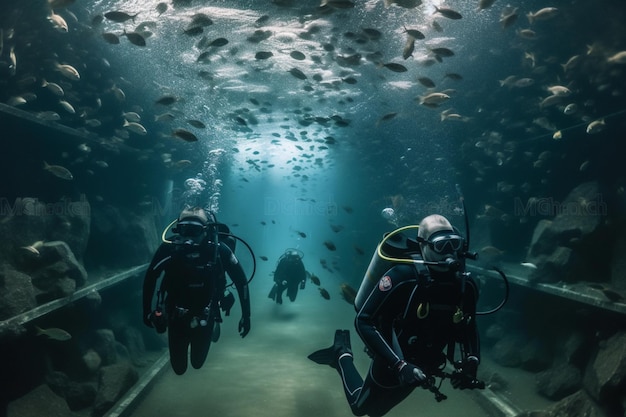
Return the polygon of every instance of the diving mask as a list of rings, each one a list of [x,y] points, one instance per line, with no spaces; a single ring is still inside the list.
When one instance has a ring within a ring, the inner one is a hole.
[[[418,237],[417,239],[419,243],[427,244],[435,253],[442,254],[451,254],[459,251],[463,248],[464,238],[456,233],[449,231],[441,231],[432,234],[428,239]]]
[[[203,225],[197,222],[190,222],[184,221],[178,223],[176,227],[176,233],[182,236],[189,237],[195,237],[199,236],[204,232],[205,228]]]

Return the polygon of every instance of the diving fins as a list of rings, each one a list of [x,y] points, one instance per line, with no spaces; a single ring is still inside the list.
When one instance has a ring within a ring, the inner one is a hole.
[[[270,291],[268,295],[268,298],[275,300],[277,291],[277,285],[275,284]]]
[[[321,365],[328,365],[336,369],[337,367],[340,356],[347,354],[352,355],[349,330],[345,330],[337,329],[335,333],[334,343],[333,346],[314,352],[308,356],[309,359]]]
[[[217,320],[214,324],[213,330],[211,338],[212,342],[216,343],[219,339],[221,334],[221,327],[219,322]]]

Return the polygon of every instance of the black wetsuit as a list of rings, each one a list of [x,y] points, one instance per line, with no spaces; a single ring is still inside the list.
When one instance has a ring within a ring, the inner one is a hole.
[[[299,287],[303,289],[306,281],[306,270],[300,257],[287,255],[281,258],[274,274],[274,281],[275,283],[268,297],[275,300],[278,304],[282,304],[282,293],[287,289],[287,295],[291,302],[295,301]]]
[[[243,320],[248,320],[249,327],[250,304],[247,280],[244,272],[233,252],[226,244],[220,242],[216,258],[215,244],[205,241],[200,245],[180,243],[163,243],[157,250],[145,275],[143,289],[143,313],[145,318],[152,310],[152,302],[157,280],[163,271],[164,273],[161,289],[167,318],[170,359],[172,367],[177,374],[183,374],[187,368],[187,355],[191,344],[190,361],[192,366],[197,369],[203,365],[210,347],[215,322],[221,320],[219,302],[224,293],[226,281],[225,271],[235,285],[239,296]]]
[[[362,307],[357,313],[355,323],[356,329],[373,359],[365,382],[354,367],[352,356],[344,356],[339,361],[338,371],[343,381],[345,393],[353,413],[358,415],[382,416],[409,395],[415,387],[402,385],[394,368],[401,359],[420,368],[428,375],[442,369],[446,362],[445,349],[449,343],[460,343],[463,360],[472,355],[480,359],[479,342],[475,319],[478,290],[472,278],[462,280],[453,273],[442,273],[418,274],[415,265],[399,265],[391,268],[374,288]],[[462,311],[462,320],[456,307]]]

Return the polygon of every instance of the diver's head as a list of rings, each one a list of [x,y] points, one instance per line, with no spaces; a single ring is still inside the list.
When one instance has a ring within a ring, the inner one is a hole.
[[[287,249],[284,254],[284,256],[288,259],[293,260],[300,259],[300,253],[295,249]]]
[[[422,220],[419,226],[417,241],[419,242],[424,260],[434,262],[439,262],[451,259],[455,261],[459,258],[459,252],[463,250],[464,239],[444,216],[434,214],[426,217]],[[447,269],[446,267],[441,267],[441,271]]]
[[[193,240],[197,243],[204,237],[207,227],[210,221],[210,217],[213,218],[212,213],[208,213],[203,209],[199,207],[193,207],[191,208],[186,208],[180,213],[175,227],[173,231],[184,238]]]

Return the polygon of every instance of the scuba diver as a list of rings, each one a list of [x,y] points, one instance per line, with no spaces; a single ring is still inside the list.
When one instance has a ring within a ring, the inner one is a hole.
[[[217,341],[219,334],[219,324],[222,320],[220,309],[228,316],[235,299],[232,293],[226,290],[226,272],[234,284],[238,292],[242,316],[239,322],[240,337],[245,337],[250,329],[250,305],[248,281],[242,268],[234,253],[234,239],[218,239],[218,235],[228,230],[227,226],[217,222],[214,213],[196,207],[183,209],[171,231],[176,235],[170,240],[165,240],[165,233],[174,222],[163,232],[163,242],[157,250],[147,270],[143,285],[143,321],[149,327],[155,327],[160,334],[168,330],[168,340],[171,366],[176,374],[180,375],[186,372],[190,346],[190,362],[193,368],[199,369],[205,361],[212,341]],[[157,279],[164,273],[157,295],[156,309],[151,308]]]
[[[468,243],[444,216],[431,214],[421,221],[416,238],[407,238],[395,231],[387,235],[378,247],[355,300],[356,317],[355,326],[372,360],[369,371],[364,381],[354,365],[349,330],[336,330],[333,346],[312,353],[309,358],[319,364],[329,365],[337,371],[342,379],[345,394],[354,415],[382,416],[402,401],[418,386],[433,391],[438,402],[446,398],[435,384],[435,377],[449,377],[455,389],[483,389],[485,384],[476,377],[480,356],[479,337],[475,320],[478,289],[473,279],[464,270],[464,258],[475,258],[467,249]],[[462,359],[455,362],[454,349],[459,343]],[[448,360],[456,369],[449,374],[443,371]],[[387,256],[380,251],[382,247],[394,256]]]
[[[292,303],[296,300],[298,289],[304,289],[306,282],[306,271],[302,261],[303,253],[296,249],[287,249],[283,255],[279,258],[276,270],[274,274],[274,284],[268,296],[278,304],[282,304],[282,293],[287,289],[287,295]]]

